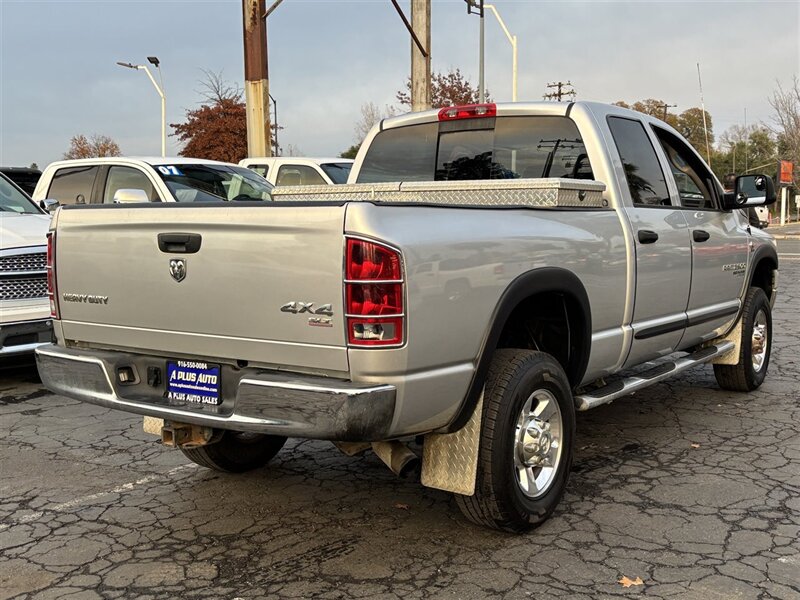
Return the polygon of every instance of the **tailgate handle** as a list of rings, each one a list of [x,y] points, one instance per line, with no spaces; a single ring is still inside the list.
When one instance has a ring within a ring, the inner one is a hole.
[[[161,251],[167,253],[186,253],[184,254],[196,253],[200,249],[202,238],[200,234],[190,233],[160,233],[158,236],[158,246]]]

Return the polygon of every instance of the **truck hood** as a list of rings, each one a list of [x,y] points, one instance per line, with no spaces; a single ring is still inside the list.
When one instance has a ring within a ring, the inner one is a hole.
[[[47,245],[46,236],[50,223],[49,215],[31,214],[22,214],[6,212],[0,212],[0,250],[23,247]]]

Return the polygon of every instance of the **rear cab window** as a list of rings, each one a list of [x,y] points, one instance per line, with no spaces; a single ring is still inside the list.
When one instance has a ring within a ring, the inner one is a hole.
[[[310,185],[327,185],[327,183],[321,175],[313,168],[305,165],[293,164],[284,164],[279,168],[276,182],[276,186]]]
[[[575,123],[567,117],[555,116],[509,116],[469,119],[412,125],[384,130],[375,137],[368,150],[358,175],[357,183],[372,183],[396,181],[432,181],[561,177],[579,179],[594,179],[585,146]]]

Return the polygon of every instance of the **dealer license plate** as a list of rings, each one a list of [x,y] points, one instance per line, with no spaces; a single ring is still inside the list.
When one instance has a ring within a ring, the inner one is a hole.
[[[220,366],[202,362],[177,360],[167,362],[167,397],[171,400],[201,404],[216,405],[220,404]]]

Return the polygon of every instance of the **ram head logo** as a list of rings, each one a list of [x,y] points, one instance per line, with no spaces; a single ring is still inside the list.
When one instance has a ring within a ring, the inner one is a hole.
[[[187,272],[186,259],[170,259],[169,266],[170,274],[175,281],[180,282],[184,280]]]

